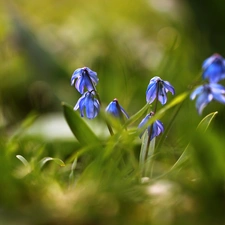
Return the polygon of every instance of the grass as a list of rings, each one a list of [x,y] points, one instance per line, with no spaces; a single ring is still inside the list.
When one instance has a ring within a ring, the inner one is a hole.
[[[182,24],[183,20],[188,21],[189,17],[185,14],[176,19],[175,10],[169,14],[157,11],[144,1],[134,3],[117,1],[105,4],[105,1],[95,1],[95,8],[87,1],[66,2],[63,6],[58,2],[46,1],[44,9],[40,8],[43,2],[33,3],[23,0],[21,5],[16,3],[2,7],[1,34],[2,48],[0,69],[2,73],[0,85],[0,177],[0,224],[25,225],[76,224],[80,225],[103,224],[115,225],[119,224],[187,225],[224,224],[225,196],[224,184],[225,178],[225,162],[223,123],[223,106],[213,102],[204,110],[203,117],[197,114],[194,104],[189,98],[190,91],[199,83],[201,64],[206,55],[205,51],[197,53],[197,32],[191,32],[196,29],[193,25],[189,34],[188,25]],[[101,114],[92,121],[80,117],[79,113],[72,110],[80,95],[70,85],[70,76],[75,69],[86,65],[98,73],[99,81],[98,90],[102,103]],[[168,93],[168,103],[164,106],[158,105],[157,112],[141,130],[136,128],[151,106],[145,103],[145,90],[152,76],[159,76],[164,80],[168,80],[175,87],[176,93],[173,97]],[[138,135],[157,119],[161,119],[166,131],[155,139],[155,144],[149,145],[147,164],[150,162],[151,171],[143,175],[142,170],[146,165],[146,161],[140,162],[141,148],[145,148],[146,144]],[[116,97],[131,117],[122,125],[116,120],[105,116],[104,107]],[[106,118],[111,125],[114,132],[112,137],[107,129]],[[205,42],[202,49],[211,49]],[[42,129],[43,124],[50,129]],[[56,126],[51,128],[52,120]],[[168,31],[168,37],[162,34]],[[54,116],[56,111],[60,118]]]

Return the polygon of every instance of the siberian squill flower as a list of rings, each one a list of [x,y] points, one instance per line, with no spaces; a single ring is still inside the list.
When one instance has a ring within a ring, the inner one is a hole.
[[[208,58],[204,61],[202,66],[203,70],[203,74],[202,75],[203,79],[208,79],[210,83],[216,83],[221,80],[225,78],[225,60],[221,55],[217,54],[213,54],[212,56]]]
[[[74,108],[74,110],[80,110],[81,117],[84,117],[84,109],[86,112],[86,116],[88,119],[92,119],[96,117],[98,114],[100,109],[100,105],[98,100],[94,97],[94,91],[87,91],[80,97]]]
[[[171,92],[173,96],[175,93],[174,87],[167,81],[162,80],[161,78],[156,76],[151,79],[146,91],[146,99],[147,103],[151,104],[156,98],[160,101],[163,106],[167,101],[167,92]]]
[[[213,99],[221,103],[225,104],[225,87],[222,86],[222,85],[215,83],[209,83],[211,84],[207,84],[197,87],[192,93],[190,97],[192,101],[193,100],[198,96],[196,102],[196,107],[198,111],[199,114],[202,114],[203,109],[210,103]]]
[[[110,114],[114,116],[115,117],[122,119],[124,114],[126,118],[129,118],[128,114],[126,112],[123,107],[119,104],[117,99],[114,99],[113,101],[109,103],[110,104],[106,107],[105,111]]]
[[[148,133],[149,137],[151,134],[150,140],[151,140],[156,137],[159,136],[163,131],[164,133],[164,127],[162,122],[158,120],[156,120],[152,125],[148,126],[147,131],[148,129]],[[139,128],[143,127],[149,120],[154,114],[153,112],[150,112],[140,123],[138,127]],[[142,132],[141,137],[143,134]]]
[[[82,67],[84,68],[80,68],[76,69],[72,75],[71,80],[71,86],[73,86],[74,85],[77,90],[82,94],[84,93],[84,88],[85,88],[89,91],[95,90],[94,89],[94,85],[96,85],[97,84],[99,79],[98,80],[97,73],[93,71],[90,68],[86,67]]]

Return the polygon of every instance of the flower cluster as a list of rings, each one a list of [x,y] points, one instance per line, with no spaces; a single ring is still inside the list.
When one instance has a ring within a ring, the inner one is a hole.
[[[222,56],[218,54],[215,54],[210,57],[206,59],[203,63],[202,67],[203,71],[202,76],[203,80],[207,80],[209,82],[196,88],[192,93],[190,97],[193,101],[197,96],[196,104],[196,107],[198,111],[199,114],[202,114],[203,110],[213,99],[223,104],[225,104],[225,87],[220,84],[218,84],[218,82],[225,78],[225,60]]]
[[[84,68],[80,68],[76,69],[72,75],[71,80],[71,86],[74,86],[77,90],[78,92],[82,94],[82,95],[79,99],[74,108],[74,110],[80,110],[81,117],[84,117],[84,111],[86,112],[86,116],[88,119],[92,119],[96,117],[99,113],[100,109],[100,100],[97,94],[96,86],[99,80],[97,76],[97,73],[93,71],[90,68],[86,67],[82,67]],[[126,112],[120,104],[119,104],[117,99],[115,99],[106,107],[106,112],[114,116],[114,117],[121,118],[122,118],[124,114],[126,118],[130,118]],[[84,92],[85,88],[88,91]]]
[[[151,104],[156,99],[155,112],[151,112],[148,114],[146,116],[141,122],[139,125],[139,128],[143,127],[149,120],[153,116],[156,111],[157,102],[159,101],[162,105],[166,104],[167,100],[167,93],[170,92],[171,92],[173,96],[175,93],[174,87],[167,81],[162,80],[161,78],[156,76],[151,79],[146,91],[146,100],[148,104]],[[148,135],[150,138],[150,140],[158,136],[164,131],[164,127],[162,122],[158,120],[157,120],[150,126],[148,126]]]
[[[86,111],[86,115],[88,119],[92,119],[96,117],[98,114],[100,110],[100,105],[99,101],[96,97],[96,90],[95,85],[97,85],[98,81],[97,73],[93,71],[87,67],[82,67],[84,68],[79,68],[75,70],[71,78],[71,85],[76,87],[75,88],[82,94],[83,94],[79,99],[77,103],[74,108],[74,110],[80,109],[81,117],[84,117],[84,108]],[[83,92],[86,87],[87,91],[85,93]]]
[[[75,87],[82,95],[79,99],[74,108],[74,110],[80,110],[81,117],[84,117],[85,113],[88,119],[92,119],[96,117],[100,110],[100,101],[99,97],[97,93],[96,86],[99,80],[97,76],[97,73],[86,67],[76,69],[72,75],[71,80],[71,85]],[[174,87],[167,81],[162,80],[161,78],[156,76],[151,79],[146,91],[146,100],[148,104],[151,104],[155,99],[156,101],[155,111],[148,113],[144,119],[141,122],[138,127],[139,128],[143,127],[152,117],[156,111],[157,102],[159,101],[162,105],[166,104],[167,100],[167,93],[170,92],[174,95],[175,93]],[[106,112],[114,117],[124,121],[124,117],[128,119],[129,117],[127,113],[124,109],[119,103],[117,99],[115,99],[109,103],[105,110]],[[150,140],[158,136],[164,131],[164,127],[161,121],[157,120],[151,125],[147,127],[148,133]],[[111,134],[111,128],[109,128],[110,132]]]

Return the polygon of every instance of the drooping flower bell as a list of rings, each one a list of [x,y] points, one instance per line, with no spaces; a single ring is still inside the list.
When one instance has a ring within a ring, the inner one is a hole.
[[[190,97],[192,101],[193,100],[197,97],[196,103],[196,107],[197,109],[199,114],[202,114],[203,109],[210,103],[213,99],[221,103],[225,104],[225,87],[222,86],[222,85],[215,83],[209,83],[211,84],[207,84],[197,87],[192,93]]]
[[[151,140],[156,137],[160,135],[163,131],[164,133],[164,128],[163,124],[160,120],[156,120],[153,124],[147,127],[148,133],[149,137],[150,135],[150,140]],[[138,127],[139,128],[143,127],[149,120],[154,114],[153,112],[150,112],[140,123]],[[143,134],[142,132],[141,137]]]
[[[71,78],[71,86],[73,86],[74,85],[77,90],[82,94],[84,93],[84,90],[85,88],[89,91],[95,90],[94,86],[98,83],[98,80],[97,73],[91,70],[91,69],[87,67],[82,67],[84,68],[79,68],[75,70]]]
[[[203,70],[202,78],[205,79],[209,80],[210,83],[216,83],[223,79],[225,79],[225,60],[221,55],[217,54],[213,54],[212,56],[208,58],[204,61],[202,66]]]
[[[146,99],[147,103],[151,104],[157,97],[158,99],[161,103],[163,106],[167,101],[167,92],[171,92],[173,96],[175,93],[174,87],[167,81],[162,80],[161,78],[156,76],[151,79],[146,91]]]
[[[94,91],[87,91],[80,97],[74,108],[74,110],[80,110],[81,117],[84,117],[84,109],[86,112],[86,116],[88,119],[92,119],[96,117],[98,114],[100,110],[100,106],[99,101],[95,98]]]
[[[126,118],[129,118],[129,116],[122,106],[119,104],[117,99],[115,99],[111,102],[110,102],[108,106],[106,107],[105,111],[110,114],[117,118],[123,119],[121,118],[123,118],[123,114]]]

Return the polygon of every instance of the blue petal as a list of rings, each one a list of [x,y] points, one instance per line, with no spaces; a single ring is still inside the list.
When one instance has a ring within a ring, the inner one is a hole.
[[[71,78],[71,85],[74,85],[75,82],[75,87],[82,95],[84,92],[84,88],[87,88],[88,91],[92,91],[94,89],[93,85],[96,85],[98,81],[97,74],[97,73],[91,70],[87,67],[82,67],[84,68],[80,68],[76,70],[75,70]]]
[[[127,118],[129,118],[129,116],[122,106],[120,106],[120,108],[123,113],[126,117]]]
[[[210,83],[215,83],[225,78],[225,63],[224,59],[221,55],[217,54],[214,54],[203,62],[203,73],[202,75],[203,79],[209,79]]]
[[[74,110],[78,110],[79,108],[79,104],[81,100],[82,99],[78,99],[78,100],[75,106],[74,105]]]
[[[86,92],[84,95],[79,98],[74,108],[74,110],[77,110],[79,107],[81,116],[82,117],[85,115],[83,113],[85,100],[86,96]]]
[[[94,88],[90,80],[91,79],[89,79],[87,74],[86,73],[83,77],[84,81],[84,86],[88,89],[86,90],[90,91],[94,90]]]
[[[98,100],[96,99],[94,99],[94,118],[97,116],[100,110],[100,105]]]
[[[158,99],[161,103],[163,106],[167,101],[167,96],[165,88],[160,88],[159,91],[158,95]]]
[[[196,96],[203,92],[204,88],[204,86],[200,86],[198,87],[194,90],[190,96],[191,100],[193,100],[197,97]]]
[[[153,77],[150,81],[150,85],[152,83],[156,83],[162,81],[162,79],[160,77],[157,76]]]
[[[153,123],[152,128],[152,132],[151,137],[150,141],[151,140],[155,137],[160,135],[164,130],[164,127],[161,121],[157,120]]]
[[[148,113],[144,119],[142,119],[142,120],[138,126],[138,128],[140,128],[144,126],[148,121],[151,117],[150,113],[149,115]],[[142,137],[145,131],[143,131],[140,135],[140,139]],[[148,129],[147,127],[148,130],[148,134],[150,131],[150,126],[148,126]]]
[[[155,99],[156,97],[157,87],[157,83],[153,84],[149,84],[149,85],[146,92],[146,99],[147,103],[151,104]]]
[[[72,75],[71,80],[71,85],[73,85],[76,78],[79,78],[77,77],[81,76],[83,68],[79,68],[77,69],[76,69]]]
[[[119,105],[118,101],[115,99],[106,107],[105,111],[113,115],[114,116],[119,118],[120,116],[121,118],[121,112],[128,118],[129,118],[128,114],[126,112],[123,108],[123,107]]]
[[[225,104],[225,96],[219,93],[213,93],[213,98],[221,103]]]
[[[116,103],[115,101],[112,101],[107,107],[105,111],[111,114],[116,117],[119,117],[120,115],[120,114],[117,108]]]
[[[208,92],[204,92],[200,95],[199,96],[196,101],[196,107],[198,111],[198,112],[201,116],[203,110],[207,105],[213,98],[213,95],[211,94],[206,93]]]
[[[86,71],[87,70],[89,75],[91,79],[94,84],[97,84],[99,80],[97,76],[97,73],[91,70],[90,68],[86,67]]]
[[[208,66],[212,64],[215,60],[218,60],[223,61],[223,57],[220,55],[216,53],[214,54],[208,58],[204,61],[202,67],[204,70],[207,69]]]
[[[160,133],[164,132],[164,127],[163,123],[159,120],[156,120],[155,122],[157,125],[158,129],[160,132]],[[158,134],[159,134],[159,133],[158,132]]]
[[[85,82],[82,76],[80,77],[76,80],[75,86],[78,91],[82,94],[84,93],[84,90]]]
[[[151,79],[146,91],[146,99],[147,103],[151,104],[155,99],[157,97],[158,97],[158,99],[161,103],[163,106],[167,101],[167,92],[171,92],[174,96],[175,92],[175,90],[173,86],[167,81],[163,81],[161,78],[156,76]],[[159,90],[156,89],[160,88],[159,89]],[[157,94],[158,96],[156,96]]]
[[[86,111],[86,115],[88,119],[93,119],[95,114],[94,113],[94,99],[91,93],[88,93],[88,95],[85,102]]]
[[[93,94],[92,93],[88,93],[88,95],[85,102],[86,111],[86,115],[88,119],[92,119],[96,117],[98,115],[100,107],[99,101],[96,99],[95,99]]]
[[[85,94],[81,96],[78,100],[74,108],[74,110],[77,110],[80,106],[81,105],[84,103],[85,99]]]
[[[149,86],[148,84],[146,92],[147,92],[154,86],[158,84],[155,82],[150,81]]]
[[[175,94],[175,90],[173,86],[167,81],[164,81],[163,84],[166,89],[172,93],[173,96]]]
[[[225,71],[225,69],[223,63],[219,62],[216,62],[214,63],[209,66],[208,67],[203,73],[203,79],[209,79],[210,82],[216,83],[222,79],[223,79]]]
[[[142,119],[142,120],[138,126],[138,128],[140,128],[144,126],[148,121],[151,117],[150,113],[149,115],[148,113],[144,119]]]
[[[225,87],[219,84],[215,83],[212,83],[208,85],[210,88],[212,92],[218,92],[222,94],[225,94]]]
[[[205,60],[203,61],[202,68],[205,70],[208,66],[212,64],[212,63],[215,59],[215,57],[217,56],[213,55],[211,56]]]

